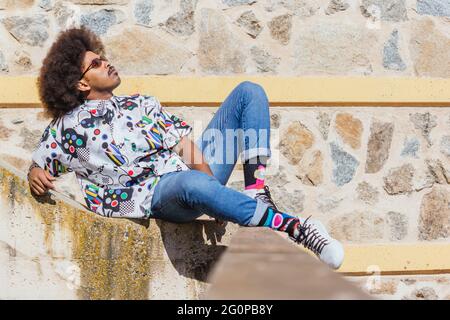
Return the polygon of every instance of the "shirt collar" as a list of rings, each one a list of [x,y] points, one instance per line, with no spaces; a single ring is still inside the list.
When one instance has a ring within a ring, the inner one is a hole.
[[[81,109],[86,110],[97,116],[103,116],[106,112],[109,109],[113,107],[118,104],[117,103],[116,96],[113,95],[112,97],[108,99],[104,99],[92,100],[86,99],[82,105],[81,104]]]

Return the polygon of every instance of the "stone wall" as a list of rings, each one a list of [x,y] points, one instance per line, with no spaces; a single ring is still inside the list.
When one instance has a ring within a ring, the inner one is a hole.
[[[448,241],[450,237],[450,164],[450,113],[446,107],[397,107],[272,107],[271,112],[271,146],[274,153],[267,170],[267,183],[271,188],[274,199],[281,209],[304,216],[312,215],[325,223],[333,235],[345,243],[387,243]],[[42,117],[42,112],[37,109],[0,109],[0,157],[22,170],[26,169],[31,160],[29,156],[49,120]],[[183,118],[194,127],[192,139],[197,139],[212,117],[216,107],[171,107],[167,109]],[[84,202],[75,179],[71,175],[60,177],[61,191],[71,194],[73,198]],[[227,185],[238,190],[244,189],[242,166],[238,164]]]
[[[450,300],[450,275],[442,274],[440,275],[425,275],[381,276],[377,275],[366,277],[348,277],[346,278],[376,299],[393,300],[391,299],[400,300]]]
[[[285,210],[306,216],[312,215],[324,221],[333,235],[346,243],[370,243],[432,241],[442,241],[450,237],[450,165],[449,142],[450,114],[447,108],[374,108],[370,107],[350,108],[277,108],[272,111],[272,147],[276,154],[269,170],[268,183],[277,202]],[[242,176],[236,171],[234,186],[242,188]]]
[[[195,75],[255,74],[306,75],[341,75],[450,77],[450,2],[446,0],[200,0],[74,0],[70,1],[48,0],[0,0],[0,75],[36,74],[49,47],[59,31],[71,26],[85,25],[97,33],[106,44],[108,56],[123,75],[161,75],[172,74]]]

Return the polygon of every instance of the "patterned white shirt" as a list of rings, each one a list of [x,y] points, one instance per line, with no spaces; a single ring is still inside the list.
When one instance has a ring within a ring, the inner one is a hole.
[[[114,96],[107,100],[87,100],[83,104],[61,117],[53,120],[45,130],[32,158],[41,168],[48,170],[51,175],[56,177],[66,172],[74,171],[79,182],[88,208],[95,213],[109,217],[149,218],[152,198],[157,183],[162,175],[168,172],[190,170],[173,148],[183,137],[192,131],[192,127],[176,116],[164,109],[156,97],[136,94],[132,96]]]

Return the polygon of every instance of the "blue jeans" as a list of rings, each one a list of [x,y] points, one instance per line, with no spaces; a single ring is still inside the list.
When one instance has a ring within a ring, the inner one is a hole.
[[[269,103],[264,89],[259,85],[248,81],[244,81],[235,87],[220,107],[196,143],[210,167],[214,177],[197,170],[192,170],[166,173],[162,176],[155,189],[151,206],[151,217],[177,223],[189,222],[204,214],[223,220],[233,222],[243,226],[254,226],[258,224],[268,205],[260,200],[256,200],[240,192],[225,186],[240,155],[242,162],[260,156],[271,157],[270,142],[270,124]]]

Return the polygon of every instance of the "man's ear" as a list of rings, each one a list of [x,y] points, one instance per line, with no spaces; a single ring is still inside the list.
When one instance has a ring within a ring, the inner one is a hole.
[[[91,88],[89,84],[84,80],[79,80],[81,81],[78,81],[77,85],[77,89],[82,92],[86,92],[91,90]]]

